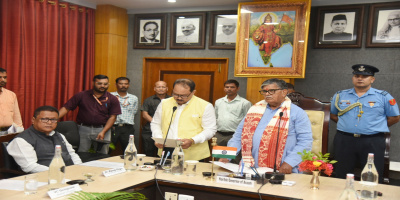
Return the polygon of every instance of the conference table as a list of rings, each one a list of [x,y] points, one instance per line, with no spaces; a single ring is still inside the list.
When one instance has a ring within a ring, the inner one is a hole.
[[[257,184],[253,187],[247,187],[224,184],[204,178],[202,172],[211,172],[211,163],[198,163],[197,168],[196,176],[174,175],[158,170],[156,176],[159,187],[163,194],[170,192],[194,196],[194,200],[238,199],[259,199],[258,190],[261,185]],[[84,192],[92,192],[137,191],[145,195],[150,200],[157,199],[163,199],[156,186],[155,176],[156,170],[146,171],[135,170],[107,177],[103,176],[102,172],[110,168],[76,165],[66,167],[66,179],[74,180],[77,179],[84,179],[83,174],[89,172],[94,173],[94,181],[80,186]],[[294,181],[297,183],[293,186],[273,185],[269,183],[265,185],[260,189],[260,193],[263,199],[304,199],[308,200],[337,199],[345,187],[345,180],[328,177],[320,177],[320,186],[319,190],[312,190],[309,183],[311,179],[311,175],[303,174],[290,174],[286,176],[286,180]],[[23,191],[5,190],[0,188],[0,199],[4,200],[13,199],[51,199],[47,194],[47,185],[39,187],[37,194],[26,196]],[[400,187],[394,186],[379,184],[376,189],[384,194],[377,199],[400,199]],[[102,159],[101,161],[124,163],[122,159],[118,156]],[[37,173],[40,182],[47,182],[48,171]],[[227,172],[227,170],[218,166],[214,165],[214,172]],[[151,162],[156,158],[150,157],[145,157],[143,162]],[[361,185],[356,180],[354,189],[358,190],[361,189]],[[23,180],[25,176],[20,176],[8,180]],[[56,199],[69,199],[67,196]]]

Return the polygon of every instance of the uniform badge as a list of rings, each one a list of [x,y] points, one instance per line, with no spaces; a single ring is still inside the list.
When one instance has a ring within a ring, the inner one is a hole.
[[[369,101],[371,102],[368,102],[371,108],[374,106],[375,102],[373,101]]]
[[[365,71],[365,70],[364,66],[360,66],[358,70],[361,71]]]
[[[394,106],[396,104],[396,100],[394,99],[390,99],[392,100],[389,100],[390,105]]]

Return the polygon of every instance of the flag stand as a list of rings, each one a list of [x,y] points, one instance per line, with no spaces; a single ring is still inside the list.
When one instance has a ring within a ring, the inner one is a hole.
[[[214,181],[215,179],[213,170],[214,168],[214,162],[215,158],[212,156],[212,168],[211,175],[209,179],[210,181]],[[213,147],[217,145],[217,139],[218,138],[214,137],[213,136],[211,146]],[[212,153],[210,154],[212,155]]]

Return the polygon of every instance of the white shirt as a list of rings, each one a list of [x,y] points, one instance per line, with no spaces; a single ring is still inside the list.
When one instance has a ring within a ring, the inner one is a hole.
[[[8,152],[14,159],[24,172],[33,173],[45,171],[49,169],[47,166],[38,164],[37,156],[34,147],[22,138],[17,137],[10,142],[7,147]],[[61,133],[61,136],[64,141],[68,151],[74,164],[78,164],[82,163],[80,158],[75,152],[71,145]],[[55,134],[54,130],[48,135],[51,136]]]
[[[235,132],[236,129],[241,121],[246,115],[248,111],[252,105],[249,101],[237,95],[232,101],[229,101],[226,96],[217,100],[215,103],[215,107],[217,122],[218,131],[225,132]]]
[[[202,121],[201,126],[203,127],[203,131],[190,139],[194,140],[195,144],[202,143],[210,139],[215,135],[217,128],[216,124],[215,111],[211,103],[206,106],[204,113],[202,117]],[[162,129],[161,130],[162,103],[165,99],[164,98],[158,106],[151,123],[152,137],[157,138],[163,138]],[[180,116],[184,108],[188,105],[189,101],[187,103],[177,106],[176,115],[172,122],[168,135],[167,139],[186,139],[184,138],[178,138],[178,125]]]
[[[221,33],[216,36],[216,43],[236,43],[236,32],[233,33],[229,35],[224,34],[226,33]]]

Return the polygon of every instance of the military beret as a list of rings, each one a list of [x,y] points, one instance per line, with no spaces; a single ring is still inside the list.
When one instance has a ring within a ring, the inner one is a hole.
[[[347,20],[346,15],[342,14],[337,14],[339,15],[335,15],[332,19],[332,21],[339,20]]]
[[[374,73],[379,72],[379,71],[380,70],[375,67],[370,65],[362,64],[357,64],[352,66],[353,72],[353,74],[364,75],[374,76]]]

